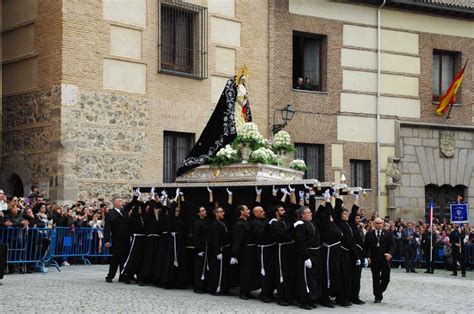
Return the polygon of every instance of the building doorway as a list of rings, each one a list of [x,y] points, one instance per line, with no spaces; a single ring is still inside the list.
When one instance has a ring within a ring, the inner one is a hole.
[[[9,190],[11,191],[10,196],[24,197],[24,188],[23,183],[20,177],[16,174],[12,174],[8,180],[8,184]]]
[[[450,204],[457,202],[457,198],[459,194],[464,200],[465,196],[465,191],[467,187],[463,185],[458,185],[454,186],[448,185],[444,185],[440,186],[431,184],[425,186],[425,217],[426,221],[429,221],[430,205],[432,201],[434,205],[433,210],[433,217],[441,220],[445,218],[450,219]]]

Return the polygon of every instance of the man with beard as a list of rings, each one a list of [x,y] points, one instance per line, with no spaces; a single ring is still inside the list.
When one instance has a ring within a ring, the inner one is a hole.
[[[193,240],[195,249],[194,268],[194,279],[193,288],[194,292],[200,294],[204,293],[207,288],[207,277],[209,268],[208,259],[209,250],[208,249],[208,234],[209,224],[207,218],[207,212],[206,208],[201,206],[198,211],[198,218],[194,221],[193,236]]]
[[[295,277],[293,264],[294,243],[292,231],[292,224],[286,221],[286,209],[281,205],[274,206],[275,217],[269,222],[270,228],[270,232],[277,245],[276,270],[277,304],[284,306],[288,305],[293,298],[294,294]]]
[[[341,250],[340,245],[343,235],[338,227],[334,222],[335,213],[331,203],[331,198],[330,191],[329,189],[324,192],[325,205],[320,205],[316,213],[316,220],[319,231],[320,231],[322,248],[322,281],[321,285],[322,289],[320,302],[324,307],[334,308],[334,304],[330,301],[330,296],[336,296],[339,290],[340,280],[340,272],[339,263],[341,256]]]
[[[258,282],[255,278],[259,278],[258,271],[256,263],[257,259],[257,249],[251,228],[249,219],[250,215],[250,211],[246,205],[239,205],[237,208],[240,216],[234,228],[234,233],[232,241],[231,257],[230,264],[233,265],[240,265],[239,277],[240,293],[239,297],[244,300],[247,300],[254,297],[249,292],[259,288]]]
[[[355,247],[354,248],[355,255],[353,256],[351,278],[351,286],[352,290],[351,295],[353,304],[357,304],[361,305],[366,303],[359,298],[362,265],[363,266],[367,267],[368,263],[367,257],[365,258],[363,234],[359,226],[362,217],[358,213],[359,208],[358,203],[358,198],[359,194],[353,193],[353,204],[349,218],[349,224],[352,230],[354,243]]]
[[[227,295],[230,287],[230,271],[229,267],[230,261],[230,232],[224,218],[225,214],[223,207],[217,207],[212,211],[216,219],[211,223],[209,233],[209,262],[210,268],[209,277],[209,289],[211,294],[216,295]]]
[[[258,247],[258,265],[260,272],[260,276],[261,292],[259,297],[262,302],[269,303],[273,297],[273,292],[276,288],[275,277],[275,262],[276,244],[272,238],[269,229],[270,225],[266,222],[264,209],[260,206],[253,207],[253,215],[254,217],[251,222],[252,231]]]
[[[390,278],[390,265],[389,263],[395,251],[395,245],[392,233],[383,229],[384,221],[380,218],[375,218],[374,223],[375,229],[366,234],[364,245],[365,243],[366,254],[369,258],[369,262],[372,274],[373,284],[373,291],[375,298],[374,303],[380,303],[383,298],[383,293],[387,288]]]

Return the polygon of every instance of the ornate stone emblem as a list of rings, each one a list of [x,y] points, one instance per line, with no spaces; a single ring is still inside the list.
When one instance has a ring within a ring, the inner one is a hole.
[[[454,157],[455,149],[455,133],[452,131],[440,131],[440,147],[441,157],[449,158],[453,158]]]
[[[387,177],[386,175],[387,180],[387,184],[396,184],[401,178],[400,164],[400,160],[398,158],[392,157],[388,157],[388,162],[386,171]]]

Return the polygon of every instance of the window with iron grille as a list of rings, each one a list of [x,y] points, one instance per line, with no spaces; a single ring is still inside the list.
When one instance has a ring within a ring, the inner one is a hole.
[[[208,43],[208,25],[207,8],[184,2],[177,0],[159,0],[160,8],[160,35],[159,39],[160,59],[160,72],[165,73],[201,79],[207,78],[207,71],[208,55],[207,51]]]
[[[371,188],[371,183],[370,160],[358,160],[350,159],[351,175],[351,185],[357,187],[367,188]]]
[[[293,89],[296,89],[312,91],[325,91],[325,79],[324,75],[326,66],[326,36],[322,35],[296,32],[294,32],[293,37]]]
[[[310,179],[317,179],[320,181],[324,181],[324,145],[320,144],[311,144],[295,143],[295,147],[296,151],[295,154],[295,159],[300,159],[304,160],[308,168],[305,174],[305,178]]]
[[[164,131],[164,140],[163,183],[171,183],[175,181],[176,177],[176,171],[179,166],[184,160],[190,152],[194,144],[194,134],[190,133],[186,133],[172,132]]]
[[[455,76],[461,67],[461,54],[458,52],[448,51],[434,50],[433,55],[433,74],[432,87],[433,101],[438,102],[446,92],[453,81]],[[461,94],[460,89],[456,96],[456,103],[461,103]]]

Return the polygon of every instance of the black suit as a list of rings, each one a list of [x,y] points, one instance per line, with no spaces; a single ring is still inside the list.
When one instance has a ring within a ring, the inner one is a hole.
[[[108,211],[105,217],[104,239],[105,243],[110,242],[112,245],[111,250],[112,256],[110,263],[109,272],[107,276],[108,279],[112,279],[115,277],[118,267],[122,270],[129,251],[130,242],[129,221],[127,210],[123,209],[119,211],[113,208]],[[111,242],[112,238],[114,242]]]
[[[457,275],[457,263],[459,262],[461,269],[462,275],[465,276],[466,270],[464,260],[465,249],[464,244],[465,233],[463,231],[459,233],[459,230],[455,229],[450,233],[449,237],[452,249],[453,265],[453,275]]]
[[[390,280],[390,263],[386,260],[385,255],[387,253],[393,256],[395,252],[395,243],[393,239],[392,233],[384,230],[379,231],[381,232],[380,238],[376,236],[376,230],[373,230],[365,236],[365,244],[366,254],[371,260],[371,269],[373,281],[373,292],[376,300],[381,300],[383,293],[386,289]]]

